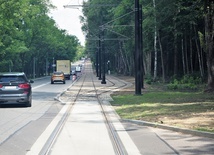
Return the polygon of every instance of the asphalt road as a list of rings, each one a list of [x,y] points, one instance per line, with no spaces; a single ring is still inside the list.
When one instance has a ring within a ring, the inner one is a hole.
[[[60,83],[50,84],[50,77],[45,77],[47,78],[36,79],[32,85],[33,96],[32,105],[33,106],[28,108],[19,106],[13,105],[4,106],[0,108],[0,154],[3,155],[7,155],[5,154],[11,155],[15,154],[24,155],[31,147],[36,140],[52,120],[56,116],[63,106],[60,102],[54,100],[55,97],[65,90],[72,84],[72,80],[67,80],[65,84]]]
[[[72,80],[67,80],[66,84],[58,83],[54,84],[50,84],[50,77],[39,79],[34,81],[36,82],[32,84],[33,90],[33,98],[32,107],[28,108],[15,106],[5,106],[0,108],[0,155],[24,155],[27,153],[38,138],[44,131],[50,123],[59,112],[64,105],[54,99],[58,95],[64,91],[70,86],[72,85]],[[196,155],[200,154],[207,155],[214,155],[214,139],[210,138],[200,137],[180,133],[151,127],[135,125],[130,123],[124,122],[123,125],[125,130],[130,136],[142,155],[166,155],[170,154],[174,155]]]

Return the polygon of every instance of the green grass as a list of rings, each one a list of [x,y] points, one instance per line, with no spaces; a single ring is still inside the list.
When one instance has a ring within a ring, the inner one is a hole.
[[[142,96],[130,95],[114,95],[111,97],[115,100],[110,103],[114,106],[118,114],[123,118],[128,119],[143,120],[147,121],[156,122],[160,117],[163,118],[165,117],[172,118],[188,119],[191,115],[201,113],[205,113],[209,111],[214,112],[214,94],[209,94],[198,92],[146,92]],[[209,126],[210,127],[200,127],[200,126],[193,129],[214,132],[214,128]]]

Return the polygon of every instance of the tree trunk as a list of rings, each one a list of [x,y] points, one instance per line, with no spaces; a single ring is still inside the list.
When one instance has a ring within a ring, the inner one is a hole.
[[[174,30],[174,76],[177,76],[178,72],[178,62],[177,59],[178,61],[177,55],[178,57],[178,51],[177,42],[178,38],[177,31],[177,26],[175,21]]]
[[[144,71],[145,75],[149,75],[150,77],[151,73],[151,52],[150,52],[144,55],[144,62],[143,60],[144,64]]]
[[[203,73],[201,60],[202,58],[201,57],[200,50],[199,46],[200,46],[198,42],[198,34],[196,30],[196,27],[194,26],[195,40],[197,50],[198,58],[199,66],[201,77],[202,79],[204,75]]]
[[[162,46],[160,35],[160,32],[158,32],[158,38],[160,49],[161,55],[161,59],[162,73],[162,79],[165,84],[165,71],[164,58]]]
[[[154,21],[155,25],[154,30],[154,50],[155,54],[154,63],[154,77],[153,77],[155,81],[157,77],[157,33],[156,18],[156,7],[155,0],[153,0],[153,5],[155,14],[154,12],[155,23]]]
[[[129,75],[132,75],[131,70],[131,61],[129,61],[129,57],[127,53],[128,53],[126,50],[126,48],[123,48],[124,49],[125,55],[124,53],[125,57],[125,58],[124,62],[125,61],[127,65],[127,70]],[[126,43],[122,42],[123,47],[124,47],[124,44]]]
[[[125,75],[127,75],[128,71],[128,65],[126,61],[122,47],[122,42],[119,42],[120,51],[119,49],[121,56],[124,68],[123,73]]]
[[[207,63],[208,77],[207,90],[205,91],[214,91],[214,42],[213,44],[214,40],[214,4],[213,0],[205,0],[205,34],[206,47],[207,59]]]
[[[190,34],[189,45],[190,43],[190,65],[191,73],[193,73],[193,55],[192,42],[192,34]],[[191,30],[190,32],[192,32]]]
[[[184,36],[185,41],[184,39],[185,45],[184,43],[185,51],[185,57],[186,63],[185,61],[186,65],[186,71],[188,75],[189,73],[189,69],[188,56],[188,51],[187,44],[188,46],[187,39],[187,33],[185,30],[185,38]]]
[[[185,35],[182,35],[182,42],[181,40],[182,46],[182,57],[183,71],[184,76],[186,73],[185,60],[184,47],[184,41],[183,36]]]

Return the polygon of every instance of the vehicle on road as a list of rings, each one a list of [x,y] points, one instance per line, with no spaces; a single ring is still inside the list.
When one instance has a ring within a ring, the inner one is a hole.
[[[60,72],[63,72],[66,79],[70,80],[71,68],[71,64],[70,60],[57,60],[56,63],[56,71],[58,72],[62,71]]]
[[[53,73],[51,77],[51,84],[54,84],[56,82],[63,82],[61,83],[65,84],[65,76],[63,72],[62,71],[58,71],[57,73],[57,71]]]
[[[74,69],[75,70],[71,70],[71,75],[75,75],[76,74],[76,70]]]
[[[76,66],[76,72],[81,72],[81,68],[78,64],[78,66]]]
[[[32,105],[32,88],[30,83],[33,83],[33,80],[28,80],[24,72],[9,72],[7,73],[0,73],[0,105],[7,104],[15,104],[24,105],[27,107],[31,107]]]

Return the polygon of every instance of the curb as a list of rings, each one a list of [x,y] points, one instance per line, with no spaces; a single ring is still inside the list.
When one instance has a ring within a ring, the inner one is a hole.
[[[161,124],[148,122],[144,121],[133,120],[125,119],[120,120],[123,122],[127,122],[143,126],[148,126],[156,128],[166,129],[167,130],[171,130],[176,132],[180,132],[185,134],[189,134],[202,137],[213,138],[214,140],[214,133],[201,131],[193,130],[182,128],[175,127]]]

